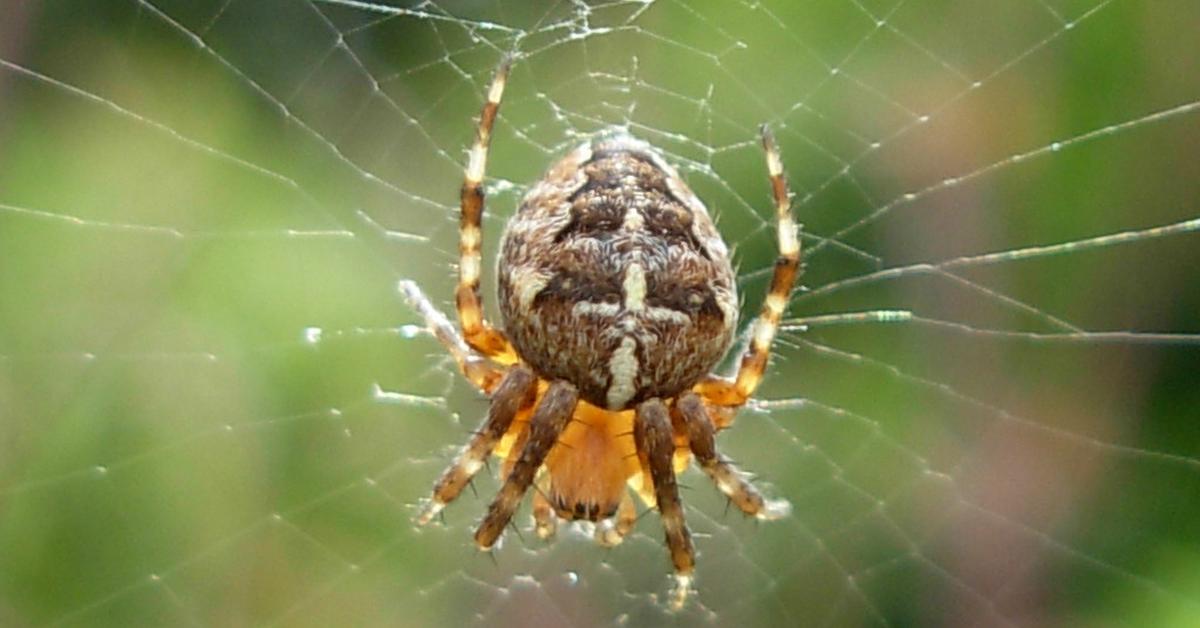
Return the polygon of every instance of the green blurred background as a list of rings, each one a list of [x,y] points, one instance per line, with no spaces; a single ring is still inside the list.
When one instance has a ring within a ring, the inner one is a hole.
[[[0,626],[43,625],[615,625],[1200,625],[1200,235],[1200,6],[1190,0],[966,0],[483,2],[436,0],[409,4],[244,0],[7,0],[0,12]],[[414,278],[443,306],[450,306],[461,168],[487,79],[504,51],[518,51],[490,161],[486,255],[526,188],[558,154],[592,133],[619,125],[663,148],[714,213],[738,260],[746,321],[758,307],[773,253],[769,197],[755,127],[766,121],[777,131],[806,232],[807,271],[789,318],[872,310],[911,311],[910,322],[796,326],[783,336],[761,398],[720,440],[724,451],[795,508],[790,519],[758,525],[729,512],[701,474],[688,472],[685,497],[700,556],[697,598],[680,614],[663,607],[668,565],[656,516],[644,516],[625,545],[605,551],[574,531],[546,546],[529,533],[526,514],[492,560],[475,552],[469,534],[496,482],[488,473],[429,530],[412,526],[413,508],[487,406],[457,375],[395,291],[396,280]],[[1018,260],[1030,246],[1091,241]]]

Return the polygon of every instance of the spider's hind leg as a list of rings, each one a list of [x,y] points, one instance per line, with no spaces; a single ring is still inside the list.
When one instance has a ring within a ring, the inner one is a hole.
[[[671,606],[677,609],[682,607],[690,591],[694,572],[695,556],[690,533],[685,520],[673,463],[675,446],[669,412],[661,400],[652,399],[638,405],[634,425],[634,436],[638,451],[645,455],[654,490],[656,503],[665,532],[666,541],[674,568],[675,586],[672,592]]]

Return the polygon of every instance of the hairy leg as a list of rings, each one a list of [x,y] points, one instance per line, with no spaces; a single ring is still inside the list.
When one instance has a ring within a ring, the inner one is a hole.
[[[777,146],[769,128],[765,125],[761,128],[762,138],[776,211],[778,256],[776,260],[770,286],[760,313],[753,323],[750,343],[742,357],[738,371],[732,380],[710,376],[694,388],[711,403],[718,406],[741,406],[751,397],[761,381],[767,365],[771,347],[800,268],[800,244],[797,234],[797,228],[791,214],[790,197]]]
[[[503,367],[498,366],[469,346],[462,336],[445,315],[439,311],[414,282],[410,280],[401,280],[398,285],[408,302],[422,317],[426,327],[451,355],[458,365],[460,370],[469,381],[486,393],[490,393],[496,388],[505,372]]]
[[[496,388],[491,400],[487,418],[435,484],[432,496],[424,503],[416,519],[418,524],[425,525],[450,502],[456,498],[482,466],[496,445],[509,428],[517,412],[533,403],[537,380],[531,369],[524,365],[515,365],[508,370]]]
[[[515,353],[503,333],[491,326],[486,319],[480,293],[482,222],[484,207],[483,181],[493,125],[498,112],[511,61],[506,58],[497,69],[488,90],[487,100],[481,112],[474,143],[470,151],[460,197],[460,246],[459,281],[456,293],[456,301],[460,323],[467,343],[481,353],[503,363],[516,362]]]
[[[535,410],[530,420],[529,435],[522,448],[520,456],[513,465],[502,487],[491,503],[483,521],[475,533],[476,544],[482,549],[491,548],[505,528],[550,451],[556,444],[560,435],[572,418],[578,399],[578,393],[574,385],[561,380],[551,383]]]
[[[766,520],[775,519],[785,516],[790,512],[790,505],[784,500],[765,500],[759,491],[718,453],[715,443],[715,428],[701,399],[696,393],[686,392],[676,400],[675,409],[685,428],[691,450],[699,466],[725,495],[745,514]]]
[[[673,466],[673,458],[675,447],[672,428],[668,410],[660,399],[651,399],[637,406],[634,424],[634,436],[638,451],[645,455],[648,469],[654,488],[656,503],[665,532],[666,541],[674,568],[676,584],[672,596],[671,606],[681,608],[689,592],[694,571],[694,549],[684,515]]]

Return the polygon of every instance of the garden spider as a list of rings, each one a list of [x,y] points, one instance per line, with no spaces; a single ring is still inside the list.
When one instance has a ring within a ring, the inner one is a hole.
[[[558,519],[593,521],[598,542],[616,545],[635,523],[636,511],[629,489],[660,512],[675,576],[671,605],[681,607],[690,591],[694,569],[694,551],[675,479],[692,457],[717,486],[743,513],[766,520],[787,514],[788,502],[768,500],[715,449],[714,434],[730,425],[738,408],[750,398],[764,374],[772,343],[799,270],[800,247],[777,147],[765,124],[761,132],[776,210],[779,253],[766,299],[734,378],[708,374],[728,350],[737,326],[738,298],[727,249],[701,202],[654,148],[621,132],[586,142],[562,158],[531,188],[506,226],[498,265],[499,295],[504,331],[486,321],[480,296],[482,185],[489,142],[510,66],[507,59],[497,70],[488,90],[461,190],[460,259],[456,301],[461,334],[409,280],[400,287],[469,380],[492,398],[486,419],[438,481],[415,519],[425,525],[459,494],[492,453],[503,459],[503,484],[473,536],[480,549],[492,549],[530,487],[535,487],[533,511],[537,533],[544,539],[554,535]]]

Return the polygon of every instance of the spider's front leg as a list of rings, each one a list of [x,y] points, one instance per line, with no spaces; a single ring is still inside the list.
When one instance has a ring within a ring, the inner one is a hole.
[[[466,342],[484,355],[501,363],[509,364],[517,361],[515,352],[505,335],[486,320],[480,292],[482,223],[484,204],[483,182],[493,125],[497,116],[511,61],[506,58],[497,69],[488,90],[487,100],[481,112],[474,144],[470,151],[460,195],[460,246],[459,281],[456,293],[456,303],[460,322]]]
[[[490,549],[508,524],[525,494],[534,481],[538,470],[573,416],[579,397],[576,387],[569,382],[557,380],[550,384],[534,411],[530,421],[528,437],[523,446],[519,457],[508,474],[502,487],[489,506],[487,514],[475,533],[475,541],[480,549]]]
[[[694,572],[695,556],[689,529],[686,524],[673,465],[675,446],[668,409],[660,399],[650,399],[637,407],[634,425],[634,436],[637,450],[645,456],[654,489],[656,503],[665,532],[666,540],[675,572],[675,587],[672,593],[671,607],[681,608],[689,592]]]
[[[407,279],[399,282],[398,286],[408,302],[422,316],[426,328],[442,345],[451,355],[466,378],[485,393],[491,393],[499,383],[504,374],[503,368],[499,367],[470,347],[459,332],[450,322],[445,315],[436,308],[415,282]]]
[[[751,397],[761,381],[767,365],[772,344],[788,302],[791,291],[800,271],[800,244],[795,223],[792,216],[789,192],[776,142],[768,127],[763,124],[761,134],[776,212],[778,256],[775,263],[770,285],[760,314],[751,325],[752,333],[750,343],[741,360],[736,376],[731,380],[711,376],[695,386],[694,390],[715,406],[741,406]]]

